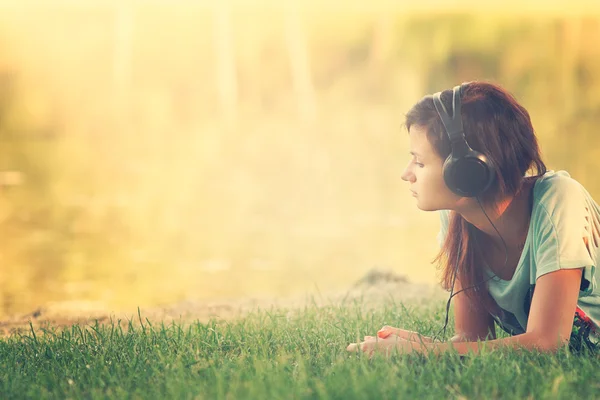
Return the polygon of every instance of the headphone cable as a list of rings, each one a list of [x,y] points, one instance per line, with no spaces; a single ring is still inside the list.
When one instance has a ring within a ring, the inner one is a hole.
[[[460,290],[454,294],[453,292],[455,283],[458,273],[459,254],[462,247],[462,237],[461,235],[457,254],[451,288],[451,293],[446,306],[446,314],[443,328],[434,335],[433,339],[435,342],[439,334],[443,331],[443,337],[446,337],[446,329],[449,318],[449,310],[452,298],[458,294],[464,291],[478,286],[498,276],[492,271],[493,275],[487,279],[476,284]],[[503,270],[508,265],[508,249],[506,243],[498,230],[491,220],[481,203],[479,196],[476,197],[478,204],[489,222],[492,226],[500,238],[504,247],[505,253],[505,261],[503,266]],[[491,271],[490,267],[485,262],[481,253],[480,252],[482,260]],[[478,250],[480,251],[476,236],[474,234],[474,238],[477,243]]]

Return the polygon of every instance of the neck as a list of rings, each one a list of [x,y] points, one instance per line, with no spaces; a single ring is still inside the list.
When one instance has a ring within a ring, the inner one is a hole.
[[[485,211],[485,214],[476,199],[468,199],[459,207],[455,211],[462,215],[463,218],[473,225],[484,234],[484,238],[489,241],[496,247],[503,250],[502,238],[509,249],[521,249],[528,233],[531,210],[530,207],[531,191],[532,183],[525,182],[521,190],[513,196],[508,196],[502,199],[494,206],[480,204]],[[486,217],[486,212],[489,219]]]

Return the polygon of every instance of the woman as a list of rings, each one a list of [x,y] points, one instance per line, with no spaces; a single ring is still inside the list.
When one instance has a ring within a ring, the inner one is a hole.
[[[442,249],[436,259],[442,268],[442,286],[451,292],[447,310],[453,297],[456,335],[447,342],[440,342],[413,332],[385,326],[374,336],[366,336],[363,342],[350,344],[346,350],[373,353],[442,352],[452,348],[461,354],[500,347],[534,349],[553,353],[568,343],[572,349],[598,348],[600,316],[600,292],[595,271],[600,260],[600,209],[584,188],[564,171],[546,171],[528,112],[505,90],[491,83],[472,82],[422,99],[406,115],[406,125],[410,138],[411,160],[402,175],[422,211],[440,211],[441,228],[438,238]],[[495,323],[512,336],[496,340]]]

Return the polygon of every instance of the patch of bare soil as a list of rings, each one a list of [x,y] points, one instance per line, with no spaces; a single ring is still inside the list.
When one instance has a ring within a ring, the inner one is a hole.
[[[153,324],[185,323],[198,321],[206,322],[213,318],[228,320],[238,318],[258,309],[268,310],[273,308],[291,310],[299,310],[307,306],[321,307],[331,305],[352,304],[357,302],[367,309],[379,307],[385,304],[412,303],[428,303],[432,301],[442,301],[448,294],[436,285],[410,283],[406,277],[388,271],[372,270],[352,286],[349,290],[283,298],[274,297],[230,299],[207,301],[190,300],[151,308],[140,308],[141,319],[145,324],[148,320]],[[127,313],[113,313],[94,308],[89,302],[64,302],[45,306],[25,315],[15,316],[0,321],[0,336],[10,336],[16,334],[27,334],[32,328],[37,331],[44,329],[64,329],[76,324],[80,326],[117,323],[126,328],[132,323],[138,326],[140,321],[137,309]]]

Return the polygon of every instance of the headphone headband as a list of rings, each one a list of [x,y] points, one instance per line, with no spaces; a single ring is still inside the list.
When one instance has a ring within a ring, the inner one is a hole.
[[[461,102],[460,98],[462,85],[453,87],[453,98],[452,102],[453,106],[452,115],[449,114],[441,100],[441,92],[438,92],[433,95],[434,104],[449,137],[451,142],[454,142],[464,137],[464,130],[461,115]]]

